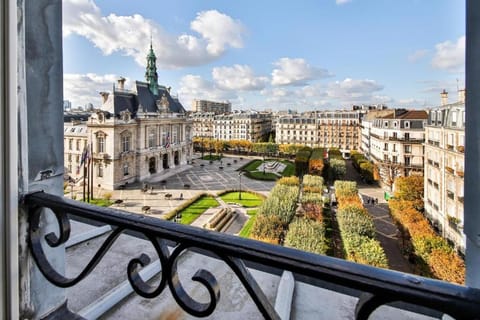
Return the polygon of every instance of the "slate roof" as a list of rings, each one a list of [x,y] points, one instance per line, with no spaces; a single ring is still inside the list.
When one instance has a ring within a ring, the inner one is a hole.
[[[391,114],[378,118],[385,119],[401,119],[410,120],[427,119],[428,115],[426,111],[422,110],[410,110],[405,112],[404,110],[400,109],[401,110],[395,110],[401,112],[394,112],[397,114]]]
[[[136,81],[135,84],[136,93],[128,91],[114,91],[114,112],[117,117],[122,111],[128,110],[135,119],[138,111],[143,112],[157,112],[157,108],[156,101],[160,99],[164,94],[168,101],[170,112],[175,113],[184,113],[186,112],[182,104],[177,99],[172,97],[166,88],[162,86],[158,86],[158,95],[154,95],[149,88],[148,83],[144,82]]]

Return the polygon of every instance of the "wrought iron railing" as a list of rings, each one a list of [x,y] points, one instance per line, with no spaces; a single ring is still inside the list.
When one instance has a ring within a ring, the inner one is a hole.
[[[298,281],[336,285],[352,289],[361,293],[354,312],[357,319],[367,319],[373,311],[380,306],[396,302],[402,302],[424,307],[448,314],[457,319],[474,319],[480,317],[480,290],[456,285],[407,274],[358,264],[330,257],[313,254],[297,250],[174,223],[149,217],[132,214],[109,208],[98,207],[41,192],[26,195],[22,200],[23,204],[29,211],[29,243],[31,252],[41,273],[53,284],[60,287],[72,287],[86,277],[102,259],[116,239],[123,233],[133,233],[142,236],[151,242],[157,252],[162,268],[162,277],[157,287],[153,287],[144,281],[139,274],[139,270],[150,263],[151,258],[143,253],[131,259],[126,268],[128,279],[135,292],[145,298],[155,298],[168,286],[177,303],[187,312],[195,316],[204,317],[213,313],[220,298],[220,288],[216,278],[209,271],[199,268],[192,279],[202,284],[208,291],[210,298],[209,302],[203,303],[194,300],[184,289],[177,275],[177,259],[184,250],[194,250],[201,253],[216,256],[230,267],[242,283],[262,314],[267,319],[279,319],[279,316],[255,280],[246,266],[259,264],[292,272]],[[70,217],[90,221],[97,225],[109,224],[113,230],[81,273],[73,278],[68,278],[55,270],[50,263],[43,249],[44,242],[51,247],[57,247],[65,243],[70,238]],[[50,233],[43,237],[41,232],[40,219],[46,208],[50,209],[55,216],[60,230],[58,235]],[[171,254],[166,244],[175,246]]]

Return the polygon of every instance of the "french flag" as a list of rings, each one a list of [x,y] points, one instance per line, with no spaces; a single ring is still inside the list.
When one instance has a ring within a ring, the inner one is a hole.
[[[166,143],[165,148],[169,148],[170,146],[170,137],[169,132],[167,132],[166,141]]]

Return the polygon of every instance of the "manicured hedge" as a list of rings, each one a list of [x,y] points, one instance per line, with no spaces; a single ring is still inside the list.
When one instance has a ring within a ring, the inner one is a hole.
[[[281,185],[294,186],[299,186],[300,182],[299,178],[295,176],[290,176],[292,177],[284,177],[280,179],[277,181],[277,185]]]
[[[263,203],[259,208],[258,214],[275,215],[279,217],[283,223],[285,227],[289,224],[292,219],[296,209],[296,204],[298,199],[299,191],[298,186],[292,186],[280,184],[276,184],[271,191],[270,195]]]
[[[375,177],[374,172],[375,171],[374,166],[364,155],[358,152],[352,150],[351,155],[352,163],[354,167],[361,175],[365,178],[366,182],[373,182]]]
[[[295,160],[295,170],[296,176],[302,176],[308,172],[310,155],[311,155],[311,148],[306,147],[301,149],[301,150],[297,152]]]
[[[407,243],[407,250],[411,250],[416,259],[418,268],[416,271],[422,275],[460,284],[463,284],[465,280],[465,265],[463,261],[448,244],[446,240],[435,233],[424,216],[418,211],[414,207],[417,203],[416,199],[411,200],[391,199],[389,203],[390,212],[402,232],[404,239]]]
[[[324,159],[325,149],[323,148],[314,148],[312,151],[309,161],[309,168],[308,172],[311,174],[320,175],[322,175],[324,167]]]
[[[345,181],[337,180],[339,181],[335,181],[334,186],[335,190],[335,194],[337,198],[357,196],[358,192],[357,185],[355,181]]]
[[[255,239],[269,243],[278,244],[282,233],[284,229],[283,223],[279,217],[275,215],[262,214],[258,214],[257,210],[256,220],[254,222],[250,232],[250,236]]]
[[[170,220],[178,213],[188,207],[196,201],[201,198],[206,196],[210,196],[214,197],[215,196],[205,193],[200,193],[183,203],[178,207],[177,207],[160,218],[167,220]]]
[[[303,178],[303,185],[305,186],[318,187],[323,188],[324,182],[324,181],[323,177],[319,176],[309,175],[305,175]]]
[[[355,182],[345,181],[335,181],[336,196],[339,203],[339,208],[336,215],[340,231],[341,236],[347,259],[359,263],[372,265],[377,267],[388,268],[388,262],[383,249],[380,244],[375,238],[376,233],[372,218],[360,202],[357,187]]]
[[[291,247],[305,251],[325,255],[329,249],[327,241],[325,237],[325,229],[322,223],[312,220],[304,218],[295,218],[289,226],[289,229],[285,241],[285,245]]]

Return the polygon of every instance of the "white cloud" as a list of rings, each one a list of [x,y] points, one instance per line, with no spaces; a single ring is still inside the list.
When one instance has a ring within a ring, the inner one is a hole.
[[[118,75],[108,74],[104,75],[100,75],[92,73],[86,74],[64,74],[64,99],[72,101],[72,107],[83,106],[88,103],[92,103],[95,107],[99,107],[101,104],[101,98],[98,92],[104,91],[111,92],[113,85],[119,77]],[[127,77],[126,82],[126,87],[133,85],[133,83]]]
[[[339,5],[345,4],[352,1],[353,0],[336,0],[336,4]]]
[[[178,92],[181,101],[186,109],[190,109],[192,104],[191,102],[195,99],[201,99],[217,101],[222,101],[235,99],[238,97],[234,91],[227,91],[217,88],[213,82],[204,79],[200,76],[190,74],[183,77],[180,81],[180,88]]]
[[[266,83],[268,82],[268,78],[264,77],[255,77],[253,70],[249,66],[237,64],[231,67],[215,67],[212,72],[212,76],[215,82],[218,87],[227,90],[260,90],[264,88]]]
[[[203,11],[197,14],[197,16],[195,20],[191,22],[191,29],[202,35],[202,37],[208,41],[207,47],[207,51],[211,54],[215,56],[222,54],[227,46],[228,45],[235,48],[241,48],[243,45],[242,36],[245,30],[240,21],[234,21],[231,17],[216,10],[212,10],[208,11]]]
[[[64,35],[77,34],[84,37],[90,41],[106,55],[116,52],[133,57],[139,65],[145,65],[145,56],[152,36],[153,45],[157,56],[157,65],[166,68],[175,68],[188,66],[201,65],[212,61],[218,58],[230,47],[239,48],[243,46],[242,37],[245,31],[241,23],[224,14],[214,10],[200,12],[191,24],[191,29],[198,33],[201,37],[189,34],[173,35],[168,33],[153,21],[149,20],[138,14],[130,16],[120,16],[113,14],[104,17],[93,0],[63,0],[63,29]]]
[[[273,63],[277,68],[273,70],[272,74],[272,78],[271,85],[304,85],[310,80],[331,76],[331,75],[326,69],[322,69],[310,66],[304,59],[300,58],[282,58],[277,61]]]
[[[465,68],[465,36],[461,36],[456,42],[447,41],[440,43],[435,46],[435,54],[431,62],[431,64],[434,68],[439,69],[447,70],[453,72],[463,72]]]
[[[421,59],[425,57],[429,52],[429,50],[425,49],[420,49],[422,50],[418,50],[408,56],[408,61],[412,63],[416,62]]]
[[[385,96],[374,95],[377,92],[383,90],[383,86],[377,83],[376,81],[367,79],[355,79],[347,78],[342,81],[338,81],[329,83],[326,92],[329,98],[337,100],[343,104],[364,103],[375,103],[376,100],[385,100]]]

